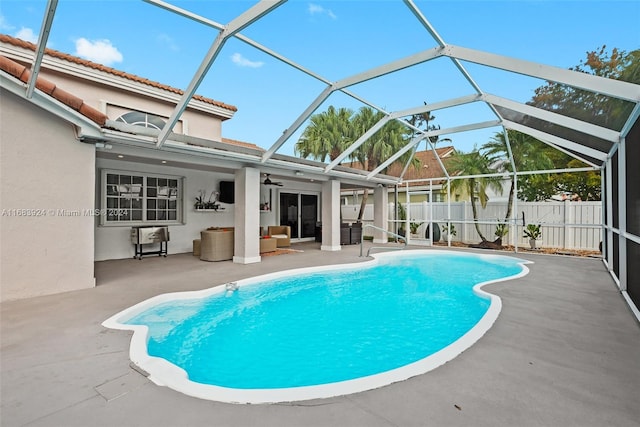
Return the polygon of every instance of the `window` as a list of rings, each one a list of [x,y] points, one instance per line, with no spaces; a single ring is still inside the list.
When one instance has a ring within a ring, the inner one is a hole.
[[[134,111],[122,115],[115,121],[123,122],[129,124],[150,128],[161,130],[165,124],[165,120],[158,116],[152,114]]]
[[[177,177],[106,170],[102,172],[103,194],[101,214],[101,224],[106,225],[110,224],[124,225],[146,223],[179,223],[182,219],[182,177]]]

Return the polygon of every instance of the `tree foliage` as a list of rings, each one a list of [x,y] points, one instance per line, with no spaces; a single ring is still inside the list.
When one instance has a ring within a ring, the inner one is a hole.
[[[460,190],[465,193],[470,197],[475,226],[477,232],[483,242],[488,241],[482,233],[477,222],[478,218],[476,199],[480,202],[482,208],[484,209],[488,203],[489,197],[486,191],[490,188],[498,194],[502,193],[501,179],[498,177],[481,176],[477,177],[456,179],[450,181],[452,191]],[[445,165],[451,176],[484,175],[496,172],[492,167],[493,160],[490,156],[475,147],[472,151],[468,153],[457,151],[447,158]]]
[[[383,118],[385,114],[368,107],[361,107],[356,114],[351,109],[329,106],[326,111],[312,115],[310,119],[310,124],[306,127],[294,148],[296,154],[303,158],[312,158],[324,162],[328,157],[332,162],[353,143]],[[412,134],[411,130],[396,120],[391,120],[358,147],[347,159],[360,163],[364,170],[372,171],[407,144]],[[418,159],[408,157],[413,154],[408,152],[398,160],[405,163],[411,160],[412,165],[417,168],[421,165]],[[362,219],[369,192],[365,188],[358,219]]]
[[[341,108],[337,109],[333,106],[329,106],[327,110],[321,113],[310,116],[310,123],[304,131],[294,148],[295,153],[303,158],[307,158],[311,157],[317,160],[324,162],[327,157],[332,161],[340,155],[353,141],[353,134],[351,122],[353,111],[346,108]]]
[[[619,131],[628,118],[633,108],[633,103],[557,83],[549,82],[535,90],[535,94],[529,104],[543,109],[560,113],[584,121]],[[525,176],[519,182],[518,198],[528,201],[547,200],[552,196],[561,192],[579,195],[581,200],[601,200],[600,173],[595,171],[585,172]],[[628,52],[615,48],[608,52],[605,45],[595,50],[587,52],[585,60],[581,60],[579,64],[571,69],[583,73],[640,84],[640,50]],[[554,168],[560,169],[584,167],[586,164],[570,156],[551,147],[546,146],[542,150],[552,162]]]
[[[507,134],[515,167],[517,171],[529,171],[550,169],[553,165],[551,160],[547,155],[544,149],[546,145],[533,137],[517,131],[509,130]],[[506,172],[513,172],[513,166],[509,158],[509,153],[507,145],[507,139],[504,132],[499,132],[494,135],[489,142],[485,143],[482,148],[490,158],[493,165],[496,170]],[[511,179],[505,221],[511,217],[513,200],[515,195],[515,180],[512,174]]]
[[[528,103],[537,107],[556,112],[581,120],[620,131],[635,104],[630,102],[617,99],[558,83],[548,82],[543,86],[536,88],[534,98]],[[608,52],[605,45],[593,51],[587,52],[587,58],[571,69],[576,71],[603,77],[640,84],[640,50],[635,50],[629,53],[615,48]]]

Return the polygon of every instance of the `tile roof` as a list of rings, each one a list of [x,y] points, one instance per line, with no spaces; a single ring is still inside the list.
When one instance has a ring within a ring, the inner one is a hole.
[[[221,142],[238,146],[241,146],[258,150],[265,151],[264,149],[260,147],[255,144],[237,140],[221,137]]]
[[[420,167],[417,169],[410,166],[407,170],[402,180],[411,180],[435,178],[440,178],[445,176],[445,173],[442,169],[437,159],[434,154],[433,150],[429,149],[424,151],[417,151],[414,156],[421,162]],[[386,174],[394,176],[399,176],[405,165],[397,162],[389,166],[386,172]],[[451,155],[454,151],[454,147],[449,146],[437,148],[435,150],[440,158],[441,159]]]
[[[44,93],[54,98],[98,124],[99,126],[104,127],[108,119],[108,116],[87,104],[80,98],[56,86],[56,84],[39,76],[36,82],[36,87]],[[4,71],[25,83],[28,82],[31,72],[27,67],[1,55],[0,56],[0,70]],[[265,151],[260,147],[251,143],[226,138],[222,138],[222,142],[227,144],[255,149]]]
[[[160,83],[96,63],[68,54],[47,48],[45,50],[46,55],[104,72],[123,78],[181,95],[184,93],[182,90]],[[31,50],[35,52],[36,46],[35,44],[4,34],[0,34],[0,41],[18,47]],[[237,111],[237,107],[227,104],[205,97],[198,95],[194,95],[193,99],[235,112]]]
[[[36,82],[36,87],[44,93],[54,98],[98,124],[99,126],[104,127],[108,119],[108,116],[87,104],[80,98],[56,86],[56,84],[39,76]],[[4,71],[25,83],[28,82],[31,72],[27,67],[16,62],[4,56],[0,55],[0,70]],[[222,138],[222,142],[227,144],[255,149],[265,151],[260,147],[251,143],[226,138]]]
[[[404,181],[436,178],[440,178],[446,176],[432,150],[429,149],[424,151],[416,151],[415,156],[420,162],[420,167],[417,169],[410,166],[403,177]],[[405,165],[400,162],[394,162],[386,169],[385,174],[391,176],[399,177]],[[439,157],[443,159],[451,155],[456,150],[451,146],[441,147],[435,149]],[[356,169],[363,169],[359,162],[342,163],[343,167],[344,166]],[[413,182],[409,185],[424,185],[424,183]]]
[[[58,87],[52,82],[41,77],[37,77],[36,88],[66,105],[88,118],[100,126],[104,126],[108,118],[105,114],[87,104],[80,98],[70,93],[65,91]],[[27,83],[32,72],[24,66],[10,59],[0,55],[0,69],[15,77],[21,81]]]

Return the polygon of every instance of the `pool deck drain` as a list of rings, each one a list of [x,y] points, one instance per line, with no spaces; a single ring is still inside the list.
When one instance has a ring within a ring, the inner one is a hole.
[[[136,371],[131,371],[131,372],[95,387],[95,390],[108,402],[115,400],[143,386],[149,382],[147,378]]]

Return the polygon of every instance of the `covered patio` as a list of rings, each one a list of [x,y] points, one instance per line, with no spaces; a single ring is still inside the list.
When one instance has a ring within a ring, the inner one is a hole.
[[[176,254],[164,259],[98,261],[94,267],[99,285],[95,288],[2,303],[1,308],[2,363],[1,368],[2,400],[1,421],[2,425],[64,426],[253,425],[352,425],[385,426],[397,425],[482,426],[508,425],[531,426],[636,426],[640,413],[637,402],[640,380],[640,329],[614,281],[600,259],[529,254],[516,255],[531,261],[529,274],[521,279],[494,284],[484,288],[502,298],[503,309],[494,326],[473,346],[453,360],[431,372],[400,383],[349,396],[287,404],[263,405],[235,405],[199,400],[153,384],[129,365],[129,333],[103,328],[101,322],[122,309],[160,293],[202,289],[251,276],[303,266],[362,262],[358,246],[346,246],[339,252],[326,252],[318,256],[319,243],[307,242],[292,246],[300,252],[264,258],[260,264],[203,263],[189,254]]]

